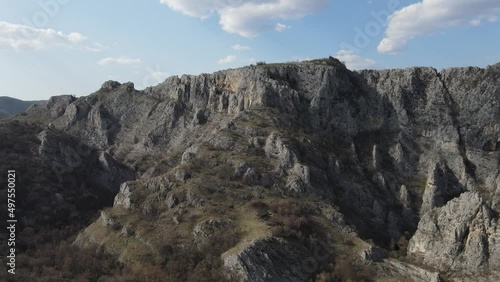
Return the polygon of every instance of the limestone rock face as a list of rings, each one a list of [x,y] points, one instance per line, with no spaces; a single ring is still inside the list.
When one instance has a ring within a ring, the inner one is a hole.
[[[450,268],[456,270],[463,269],[474,271],[482,267],[499,267],[498,255],[500,231],[498,229],[498,218],[494,217],[492,210],[485,205],[481,197],[477,193],[467,192],[450,201],[446,205],[425,214],[420,221],[417,231],[410,242],[408,250],[410,254],[422,255],[425,263],[438,265],[442,268]]]
[[[57,118],[64,114],[66,110],[66,108],[77,99],[73,96],[69,95],[65,95],[63,96],[58,96],[52,97],[44,104],[45,108],[49,111],[52,118]]]
[[[402,278],[411,281],[419,281],[440,282],[445,281],[440,277],[439,273],[431,271],[406,263],[391,259],[388,259],[381,267],[388,273],[398,275]]]
[[[307,251],[298,246],[276,238],[269,238],[253,242],[238,253],[234,254],[223,254],[224,265],[227,269],[235,273],[239,281],[257,281],[261,282],[270,281],[308,281],[312,274],[303,269],[303,265],[307,258]]]
[[[68,137],[63,137],[59,131],[47,129],[37,134],[40,141],[40,145],[38,149],[38,153],[42,159],[43,163],[53,170],[60,181],[65,181],[65,176],[69,175],[76,170],[84,170],[89,176],[86,182],[93,185],[102,187],[110,193],[116,193],[121,183],[128,180],[135,178],[135,172],[117,161],[112,156],[105,152],[99,152],[80,142],[78,143],[74,140]]]
[[[134,207],[133,203],[130,198],[131,194],[135,189],[136,187],[132,184],[134,183],[126,183],[128,182],[121,184],[119,193],[115,196],[114,201],[114,207],[118,207],[120,206],[126,209],[130,209]]]
[[[425,189],[422,200],[423,202],[420,211],[422,215],[434,208],[443,206],[443,205],[459,195],[464,192],[464,188],[459,182],[454,175],[449,169],[446,165],[444,166],[437,164],[433,171],[429,176],[428,183]]]
[[[153,219],[170,218],[182,227],[186,218],[195,218],[197,223],[209,219],[205,210],[233,201],[223,212],[239,209],[250,201],[271,195],[312,197],[335,207],[335,212],[330,213],[332,225],[349,222],[349,230],[390,252],[404,235],[409,237],[408,258],[418,260],[440,272],[471,273],[493,271],[499,267],[500,255],[498,223],[500,206],[500,64],[482,68],[454,68],[438,71],[432,68],[350,71],[333,59],[327,64],[309,62],[246,67],[208,74],[175,76],[156,86],[138,92],[131,83],[106,82],[96,93],[77,99],[71,96],[54,97],[44,105],[31,109],[22,119],[37,121],[47,126],[36,133],[40,142],[35,150],[49,163],[71,157],[72,151],[58,145],[64,135],[92,149],[93,155],[85,164],[92,168],[91,178],[115,193],[114,209],[124,209],[131,214],[142,207],[143,215]],[[237,254],[226,254],[225,266],[235,270],[243,281],[284,281],[290,267],[300,261],[303,251],[292,246],[290,240],[273,239],[256,241]],[[390,269],[395,273],[407,271],[420,279],[439,280],[434,272],[395,263]],[[365,253],[367,260],[381,260],[377,254]],[[208,227],[198,226],[202,237]],[[190,215],[190,208],[200,209]]]

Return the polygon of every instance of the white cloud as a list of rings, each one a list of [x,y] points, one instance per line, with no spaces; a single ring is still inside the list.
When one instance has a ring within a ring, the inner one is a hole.
[[[252,49],[248,46],[240,45],[241,44],[236,44],[231,47],[231,48],[238,51],[244,51]]]
[[[142,62],[141,60],[137,58],[135,60],[134,58],[122,57],[115,58],[111,57],[106,57],[108,58],[104,58],[99,61],[98,64],[102,66],[115,64],[116,65],[126,65],[141,64]]]
[[[86,46],[85,49],[92,52],[100,52],[107,48],[109,48],[99,43],[95,43],[91,46]]]
[[[469,23],[473,26],[477,26],[481,25],[481,20],[479,19],[473,19],[475,20],[470,20]]]
[[[279,32],[282,32],[286,30],[286,29],[290,29],[292,27],[284,24],[279,23],[278,22],[275,26],[275,30]]]
[[[286,20],[296,20],[315,13],[325,7],[329,0],[250,0],[250,1],[236,0],[160,0],[161,3],[167,5],[174,10],[193,17],[206,18],[215,14],[219,16],[219,22],[223,30],[231,33],[235,33],[245,37],[254,37],[259,35],[262,31],[275,28],[279,21]]]
[[[163,82],[169,77],[171,76],[171,74],[167,72],[165,72],[161,70],[159,65],[157,65],[155,69],[149,66],[148,65],[145,69],[147,73],[146,74],[143,78],[142,83],[142,89],[144,89],[151,86],[159,84]]]
[[[219,64],[228,64],[232,63],[236,60],[236,56],[234,55],[228,55],[228,56],[224,58],[219,60],[218,63]]]
[[[158,71],[155,71],[150,74],[152,78],[156,80],[159,84],[160,83],[164,81],[169,77],[171,76],[170,73]]]
[[[74,32],[67,34],[51,29],[38,29],[25,25],[8,23],[4,21],[0,21],[0,48],[2,47],[12,49],[18,51],[28,49],[41,50],[55,47],[78,48],[91,51],[102,51],[105,47],[97,43],[90,42],[86,36],[80,33]]]
[[[67,37],[69,41],[76,44],[80,44],[85,42],[89,39],[87,37],[80,33],[70,33]]]
[[[345,64],[347,68],[355,70],[360,69],[365,69],[372,68],[376,65],[376,61],[362,57],[353,51],[343,49],[338,51],[335,57],[341,61]]]
[[[496,14],[500,12],[500,1],[496,0],[422,0],[421,2],[410,5],[392,14],[389,18],[389,23],[386,32],[386,36],[380,43],[377,50],[382,53],[396,53],[404,50],[411,39],[422,35],[431,34],[440,29],[452,26],[457,26],[470,24],[477,25],[482,18],[492,19],[496,18]]]
[[[198,0],[160,0],[160,3],[164,4],[170,7],[172,10],[177,11],[189,16],[195,17],[206,18],[225,6],[229,6],[232,1],[228,1]]]

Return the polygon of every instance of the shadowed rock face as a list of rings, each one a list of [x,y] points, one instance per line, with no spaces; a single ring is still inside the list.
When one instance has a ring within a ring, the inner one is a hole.
[[[412,235],[407,255],[417,258],[443,272],[465,270],[474,272],[481,268],[493,270],[500,266],[500,232],[497,225],[500,205],[500,64],[484,68],[452,68],[439,72],[431,68],[411,68],[407,69],[352,72],[337,64],[298,63],[250,67],[194,76],[171,77],[161,84],[142,91],[136,91],[131,83],[106,82],[97,93],[74,100],[63,97],[54,97],[45,105],[28,110],[26,119],[36,120],[42,117],[50,128],[73,137],[104,153],[98,158],[100,163],[109,163],[110,158],[134,168],[140,179],[123,185],[115,201],[115,209],[126,207],[131,212],[151,205],[135,195],[147,191],[158,193],[160,201],[172,208],[184,204],[188,207],[204,206],[188,203],[186,193],[172,190],[195,182],[206,172],[191,172],[189,166],[205,160],[207,153],[214,150],[235,152],[260,160],[266,168],[252,166],[244,160],[228,159],[223,160],[230,168],[227,178],[249,186],[258,186],[292,196],[307,194],[336,205],[361,238],[373,240],[379,245],[391,250],[405,231]],[[284,270],[271,269],[273,264],[252,258],[253,249],[264,252],[258,243],[231,257],[231,264],[252,279],[251,269],[259,267],[261,277],[270,277]],[[272,245],[269,259],[290,247],[285,243],[266,241]],[[164,183],[156,178],[171,174],[171,178]],[[219,165],[209,161],[203,165],[210,167]],[[157,189],[150,189],[151,183],[160,183]],[[88,229],[80,242],[90,237]],[[109,175],[120,178],[112,168]],[[182,225],[181,216],[175,216],[177,223]]]
[[[308,252],[302,247],[284,242],[275,238],[256,241],[251,245],[246,247],[241,253],[237,254],[223,256],[225,267],[239,275],[238,279],[242,281],[306,281],[310,278],[307,272],[302,269],[304,262],[308,257]]]
[[[47,230],[69,228],[81,228],[81,224],[87,224],[94,217],[97,210],[111,204],[122,182],[136,178],[135,172],[117,161],[107,153],[98,151],[79,142],[75,138],[55,129],[45,128],[40,125],[14,121],[0,123],[1,149],[2,157],[1,168],[5,170],[16,170],[17,183],[16,196],[16,207],[19,212],[18,225],[19,231],[28,228],[41,234]],[[38,242],[29,242],[20,231],[19,250]],[[2,180],[3,187],[7,187],[6,180]]]

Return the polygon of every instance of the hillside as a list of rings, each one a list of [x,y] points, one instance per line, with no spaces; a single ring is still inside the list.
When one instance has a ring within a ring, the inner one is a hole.
[[[350,71],[334,58],[307,62],[253,66],[194,76],[171,77],[159,85],[138,92],[132,83],[105,82],[99,90],[85,97],[59,96],[14,118],[0,122],[1,138],[9,158],[0,161],[4,170],[16,168],[21,176],[20,216],[24,216],[20,238],[27,242],[37,238],[37,243],[23,246],[24,262],[19,268],[21,278],[42,277],[48,281],[71,281],[77,279],[112,281],[232,281],[494,281],[499,279],[500,253],[500,64],[484,68],[451,68],[439,72],[432,68],[419,67],[406,69]],[[7,134],[15,129],[23,132]]]
[[[24,101],[9,97],[1,96],[0,99],[0,118],[4,118],[7,117],[21,113],[25,111],[31,106],[35,104],[41,105],[44,101]]]

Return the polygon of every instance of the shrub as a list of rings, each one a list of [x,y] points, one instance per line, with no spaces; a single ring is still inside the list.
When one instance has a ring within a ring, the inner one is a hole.
[[[336,259],[335,267],[333,271],[334,275],[334,279],[330,281],[336,281],[340,282],[347,281],[371,282],[373,275],[372,271],[367,266],[363,266],[355,265],[350,261],[350,259],[344,256],[342,256]]]
[[[266,65],[266,62],[264,61],[260,61],[256,62],[256,65]]]
[[[228,250],[239,242],[240,236],[237,230],[232,229],[221,232],[217,232],[203,242],[196,244],[181,245],[174,243],[166,245],[162,248],[163,260],[163,266],[162,270],[168,275],[161,281],[228,281],[222,269],[222,265],[221,254]]]
[[[269,210],[272,215],[268,223],[273,227],[272,230],[274,236],[286,238],[293,238],[301,240],[310,238],[310,236],[322,235],[319,225],[315,223],[312,217],[316,212],[314,208],[308,203],[302,201],[292,200],[279,200],[281,201],[274,202],[269,205]]]
[[[251,207],[255,209],[257,212],[257,217],[261,219],[268,219],[269,217],[269,205],[261,201],[254,201],[251,203]]]

